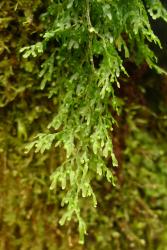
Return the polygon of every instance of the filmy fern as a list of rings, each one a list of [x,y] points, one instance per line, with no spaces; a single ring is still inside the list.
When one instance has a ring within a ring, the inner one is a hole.
[[[67,206],[66,212],[60,220],[60,224],[64,224],[66,220],[70,220],[75,214],[79,222],[80,242],[83,243],[86,226],[84,221],[81,216],[81,210],[80,201],[81,197],[92,197],[94,207],[96,207],[97,203],[95,194],[92,188],[91,182],[96,176],[105,177],[114,184],[114,178],[112,168],[118,165],[116,158],[113,151],[112,136],[112,132],[113,126],[116,122],[112,114],[113,111],[119,113],[119,103],[113,89],[120,87],[119,79],[122,74],[128,75],[124,65],[125,61],[129,58],[138,65],[144,61],[146,61],[150,67],[156,69],[159,73],[163,72],[156,64],[158,59],[149,47],[149,42],[154,43],[161,47],[160,41],[155,35],[152,30],[149,21],[148,14],[154,19],[161,17],[167,22],[167,12],[163,7],[159,0],[152,1],[148,0],[144,1],[140,0],[115,0],[111,1],[103,0],[69,0],[59,1],[53,0],[49,2],[47,11],[41,17],[41,21],[45,28],[45,32],[41,36],[38,43],[25,47],[21,51],[26,59],[31,56],[41,58],[42,63],[39,77],[41,77],[41,90],[46,91],[55,104],[55,113],[48,126],[45,133],[39,134],[32,143],[27,146],[28,151],[35,145],[36,152],[40,151],[42,153],[53,146],[65,149],[66,155],[61,165],[57,167],[51,177],[51,189],[55,189],[56,185],[60,185],[64,191],[64,197],[61,204]],[[107,166],[107,160],[112,158],[112,166]]]

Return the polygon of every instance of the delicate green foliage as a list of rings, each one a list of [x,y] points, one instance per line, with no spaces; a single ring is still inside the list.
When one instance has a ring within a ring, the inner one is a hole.
[[[45,31],[43,35],[43,41],[21,49],[25,58],[31,56],[35,57],[45,51],[48,51],[48,58],[44,60],[39,76],[42,77],[41,90],[50,86],[51,93],[50,97],[58,100],[56,104],[57,110],[48,128],[55,130],[55,134],[40,134],[37,140],[30,144],[30,149],[34,144],[37,151],[43,152],[50,148],[55,138],[55,146],[62,145],[66,152],[66,158],[60,167],[56,169],[56,173],[52,177],[52,183],[51,188],[53,189],[57,183],[61,183],[62,189],[68,189],[62,203],[67,205],[67,213],[63,217],[62,224],[75,213],[79,221],[79,225],[82,225],[80,214],[79,201],[80,197],[92,197],[96,206],[95,196],[91,186],[91,181],[96,177],[96,173],[106,177],[108,181],[113,180],[113,176],[111,168],[106,166],[106,159],[111,158],[114,167],[118,165],[113,151],[111,135],[112,127],[115,121],[110,110],[118,111],[117,100],[114,93],[114,86],[116,82],[118,87],[120,87],[118,79],[122,73],[127,74],[123,64],[123,59],[131,57],[135,63],[140,64],[145,60],[151,68],[155,68],[159,73],[163,72],[156,64],[157,58],[149,47],[149,42],[157,43],[161,48],[160,40],[156,37],[151,28],[148,17],[148,12],[154,19],[161,17],[166,20],[166,12],[159,1],[156,1],[156,8],[152,2],[147,2],[147,10],[142,0],[116,1],[109,2],[93,0],[75,1],[51,2],[46,13],[41,16],[45,26]],[[70,175],[75,176],[74,181],[70,181]],[[84,231],[79,227],[81,238]]]
[[[55,138],[55,134],[47,134],[49,135],[43,134],[38,134],[37,138],[38,136],[38,139],[37,140],[32,142],[26,146],[27,151],[29,152],[35,144],[36,148],[35,152],[39,152],[44,153],[44,151],[50,149],[53,141]]]
[[[146,4],[147,4],[148,11],[150,15],[153,19],[162,18],[165,20],[163,21],[167,21],[167,10],[163,7],[162,3],[158,0],[146,0]]]
[[[43,44],[40,42],[39,42],[34,45],[25,47],[21,49],[20,50],[21,54],[23,51],[24,53],[23,57],[26,58],[27,58],[31,55],[34,57],[36,57],[38,54],[43,53]]]

